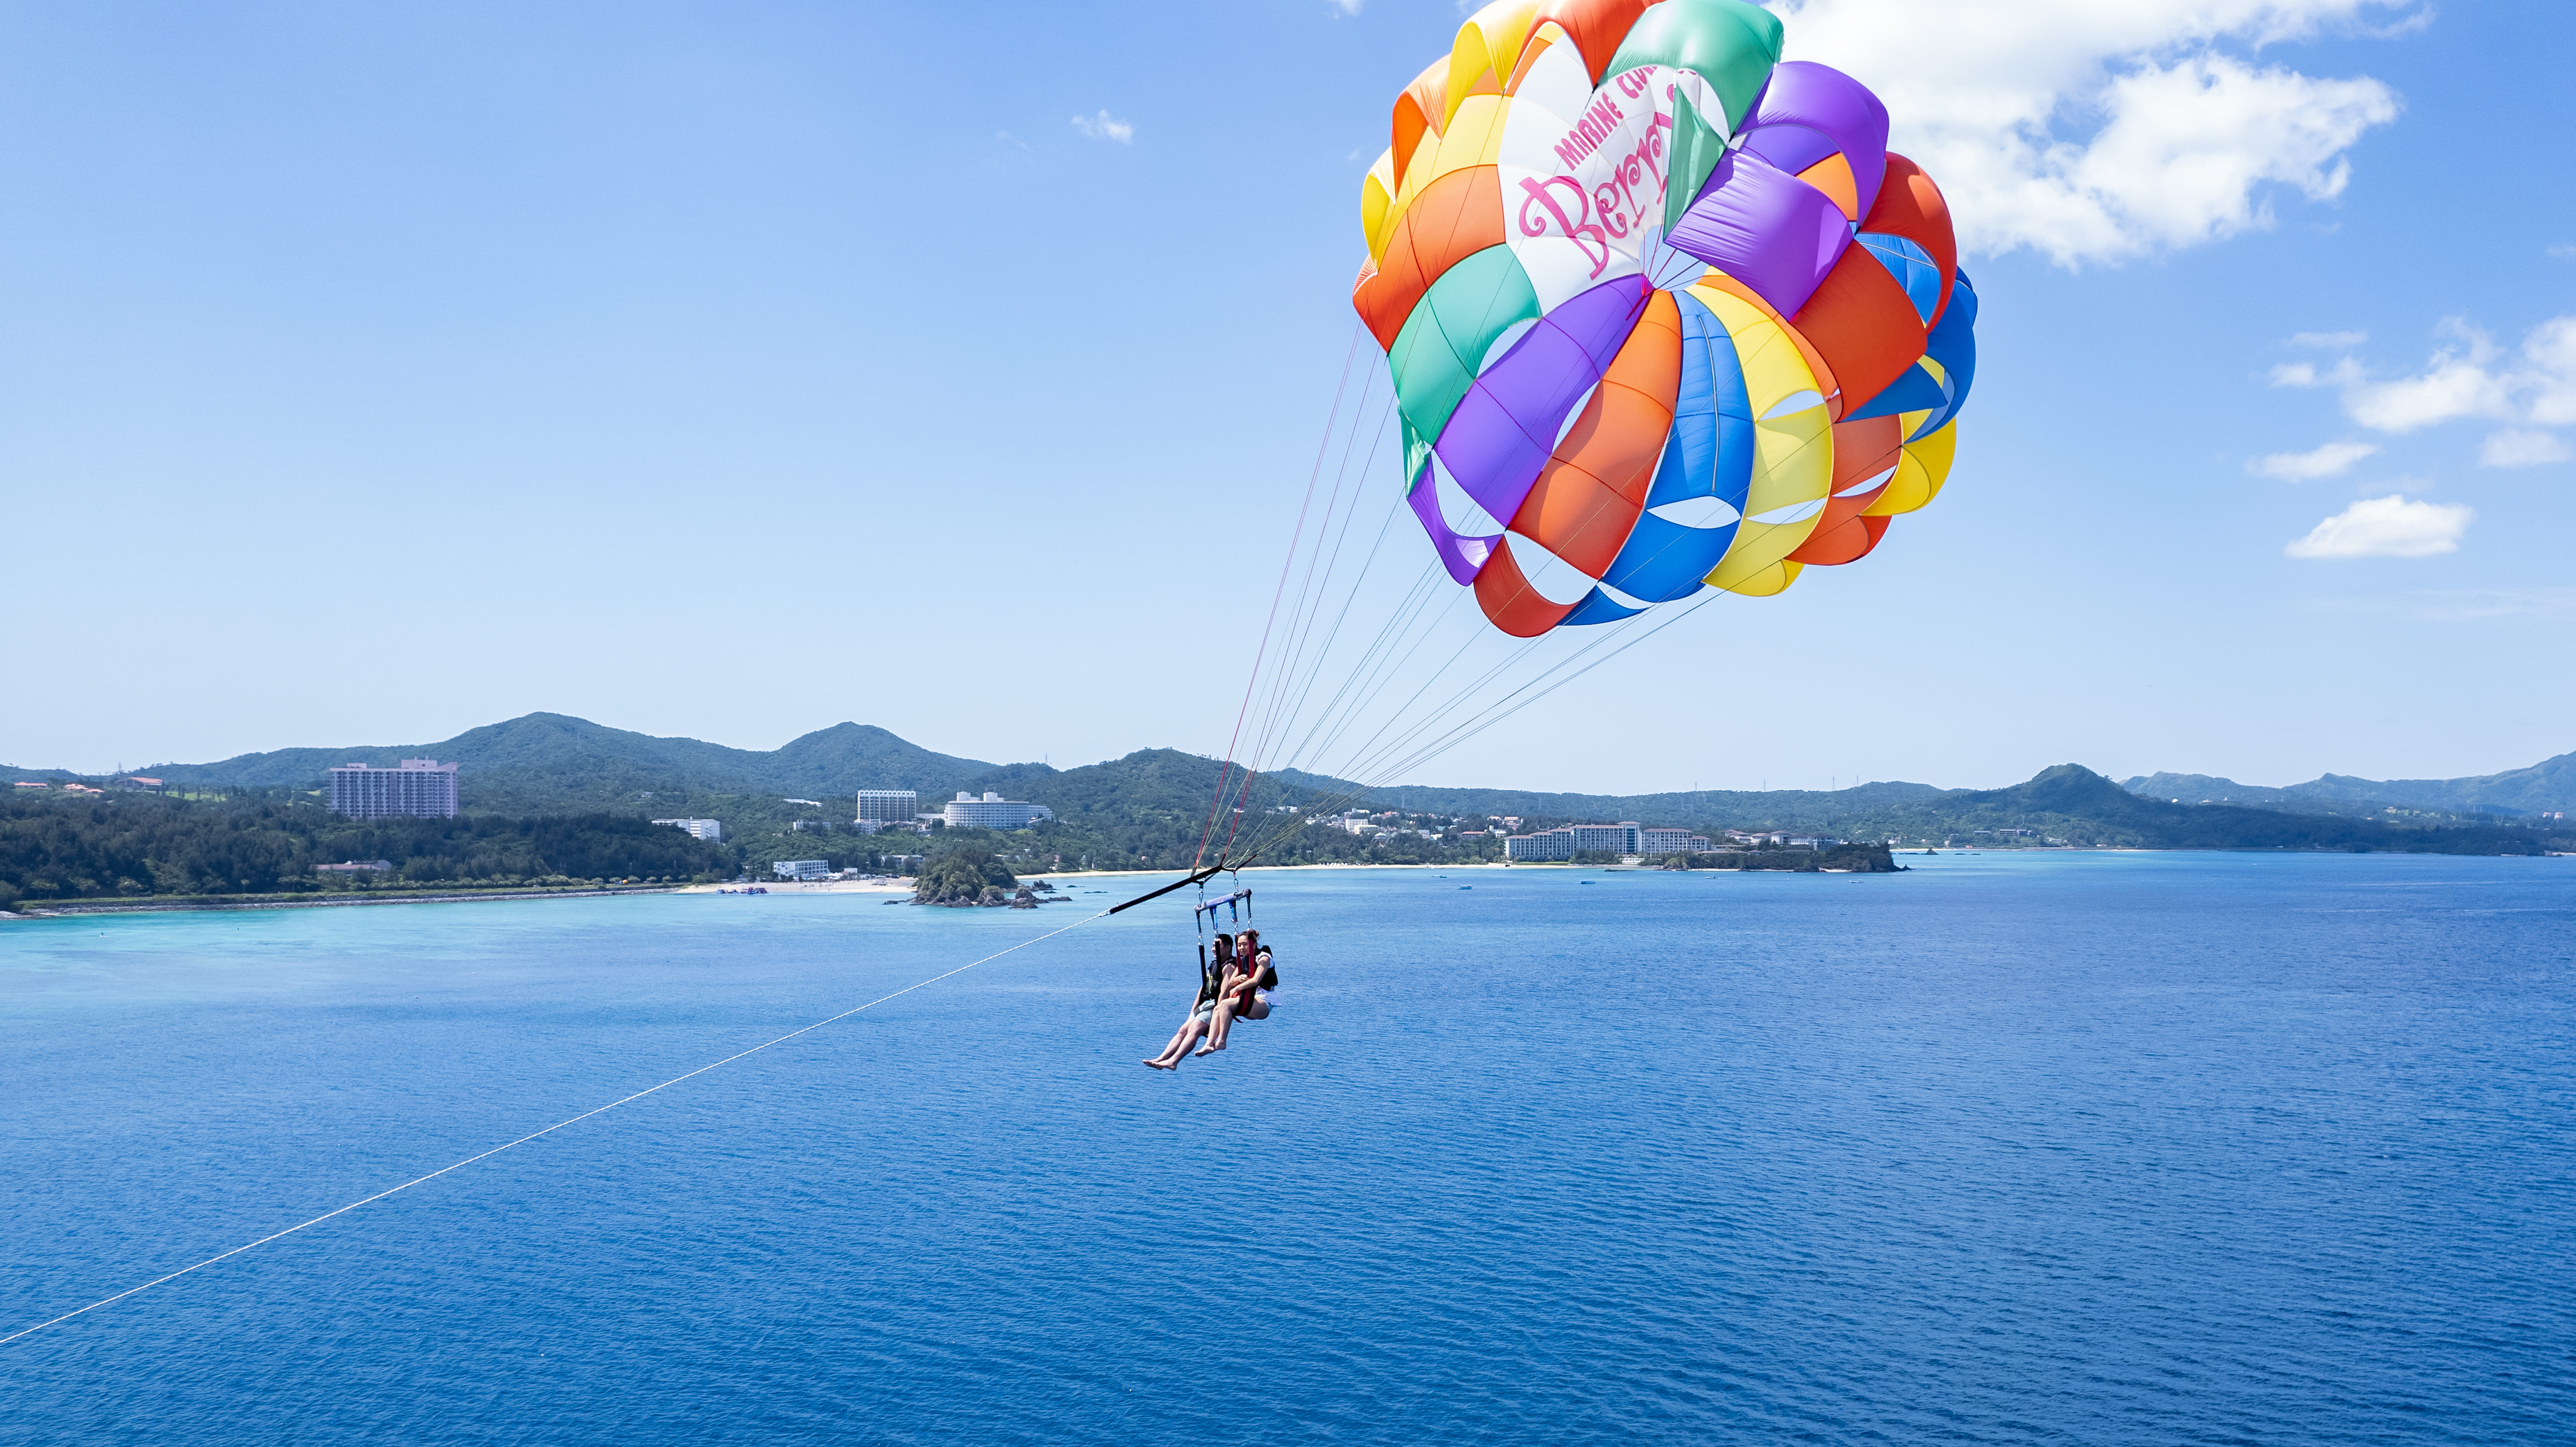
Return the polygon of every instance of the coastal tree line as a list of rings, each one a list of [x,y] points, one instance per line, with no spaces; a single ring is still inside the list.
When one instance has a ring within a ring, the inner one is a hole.
[[[734,863],[724,848],[642,819],[608,814],[352,821],[284,791],[248,790],[216,800],[145,796],[0,798],[0,909],[25,901],[168,895],[287,894],[388,886],[564,883],[608,878],[699,880],[729,877]],[[379,860],[392,866],[381,874],[335,875],[316,871],[317,864]]]

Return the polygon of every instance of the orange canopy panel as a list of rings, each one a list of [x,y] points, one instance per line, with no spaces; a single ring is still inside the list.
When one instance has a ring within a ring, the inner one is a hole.
[[[1391,349],[1413,307],[1434,282],[1465,256],[1504,243],[1503,210],[1497,167],[1477,166],[1446,173],[1420,194],[1400,218],[1374,274],[1363,272],[1353,303],[1383,349]]]
[[[1835,423],[1831,430],[1835,457],[1831,492],[1840,495],[1861,482],[1891,471],[1897,466],[1905,437],[1901,418],[1891,415]],[[1875,497],[1880,489],[1873,488],[1868,496]]]
[[[1945,199],[1932,179],[1907,157],[1889,151],[1884,181],[1871,211],[1859,226],[1859,231],[1900,235],[1925,248],[1943,281],[1939,299],[1930,322],[1937,324],[1950,296],[1957,267],[1957,243]]]
[[[1653,0],[1550,0],[1538,10],[1537,20],[1555,22],[1574,41],[1594,82],[1598,83],[1627,33]]]
[[[1903,375],[1923,354],[1927,333],[1917,310],[1901,284],[1864,246],[1848,246],[1791,324],[1825,358],[1841,388],[1843,405],[1836,413],[1861,406]]]
[[[1602,578],[1636,524],[1670,429],[1680,378],[1682,344],[1677,306],[1669,292],[1656,291],[1634,330],[1611,362],[1586,409],[1554,450],[1509,526],[1593,578]]]
[[[1497,629],[1511,636],[1527,638],[1546,633],[1571,612],[1575,605],[1550,602],[1531,585],[1514,558],[1509,535],[1497,539],[1493,555],[1476,576],[1474,587],[1480,607]]]
[[[1835,499],[1813,533],[1795,550],[1788,555],[1788,561],[1801,564],[1836,565],[1852,562],[1869,553],[1884,535],[1892,519],[1884,516],[1866,516],[1843,512],[1846,502],[1855,500]]]
[[[1393,109],[1391,138],[1394,155],[1394,186],[1400,187],[1405,171],[1426,133],[1436,136],[1442,130],[1447,113],[1445,98],[1448,57],[1444,55],[1430,64],[1399,96]]]

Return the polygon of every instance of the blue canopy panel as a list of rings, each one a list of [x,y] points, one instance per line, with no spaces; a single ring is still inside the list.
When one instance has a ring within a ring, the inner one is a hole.
[[[1845,422],[1928,409],[1944,411],[1949,405],[1949,389],[1918,362],[1878,394],[1844,416]]]
[[[1640,608],[1630,608],[1613,601],[1601,588],[1596,587],[1564,617],[1559,620],[1558,626],[1576,626],[1608,622],[1636,615],[1644,610]]]
[[[1931,329],[1926,342],[1926,356],[1939,363],[1948,375],[1947,402],[1915,429],[1908,442],[1930,435],[1956,416],[1968,397],[1976,366],[1974,327],[1979,303],[1969,279],[1963,270],[1956,273],[1951,299],[1938,324]]]
[[[1648,509],[1687,498],[1717,496],[1740,509],[1748,491],[1754,457],[1754,419],[1741,364],[1730,336],[1713,312],[1686,291],[1672,292],[1682,327],[1682,370],[1671,432],[1646,501]]]
[[[1854,239],[1886,268],[1903,288],[1925,325],[1929,326],[1940,301],[1941,281],[1938,265],[1921,245],[1905,237],[1883,233],[1857,232]]]
[[[1651,603],[1678,600],[1698,591],[1705,576],[1717,566],[1736,536],[1742,518],[1715,528],[1691,528],[1648,512],[1639,515],[1636,525],[1602,580],[1625,594]],[[1739,490],[1735,501],[1740,505],[1743,495]]]

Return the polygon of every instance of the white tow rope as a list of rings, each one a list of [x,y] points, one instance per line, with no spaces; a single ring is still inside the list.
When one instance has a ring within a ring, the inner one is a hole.
[[[382,1200],[500,1153],[867,1010],[1106,916],[1110,911],[1105,910],[1059,928],[756,1045],[402,1183],[48,1320],[0,1337],[0,1346],[316,1225],[376,1201]]]

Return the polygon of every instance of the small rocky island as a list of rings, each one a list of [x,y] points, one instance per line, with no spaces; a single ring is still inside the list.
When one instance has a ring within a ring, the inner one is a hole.
[[[1041,902],[1037,890],[1052,891],[1053,885],[1041,880],[1033,886],[1020,884],[1010,870],[989,850],[970,846],[948,850],[929,860],[918,872],[913,903],[951,907],[989,907],[1036,908]]]

